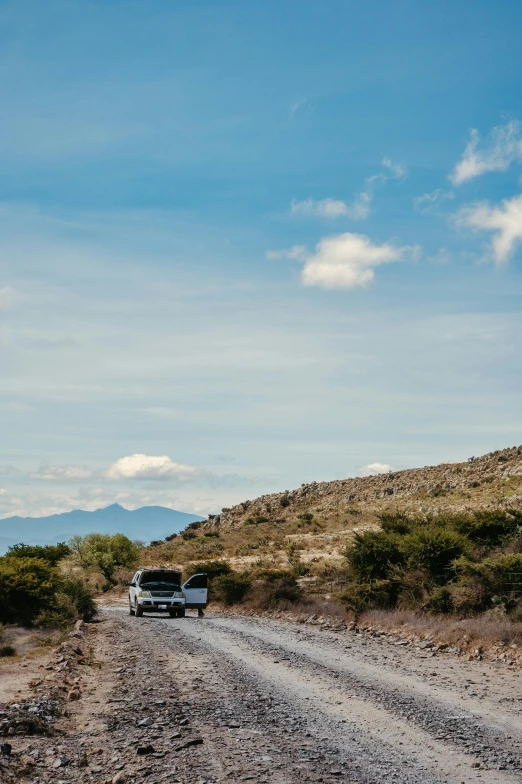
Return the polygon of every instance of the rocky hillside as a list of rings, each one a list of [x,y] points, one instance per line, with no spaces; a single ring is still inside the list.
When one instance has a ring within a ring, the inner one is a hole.
[[[435,510],[439,507],[469,509],[485,508],[500,504],[520,504],[522,500],[522,446],[492,452],[481,457],[470,458],[466,463],[444,464],[383,474],[375,476],[306,484],[295,490],[265,495],[251,501],[245,501],[231,508],[223,509],[221,515],[209,519],[207,527],[240,527],[246,522],[264,517],[273,518],[287,518],[297,510],[325,516],[358,514],[373,515],[391,507],[412,510]]]
[[[295,490],[262,496],[222,511],[197,527],[193,526],[179,536],[143,552],[144,565],[174,564],[183,568],[188,563],[192,569],[198,562],[214,559],[226,559],[235,569],[243,569],[255,564],[285,567],[302,563],[310,575],[325,575],[333,568],[342,564],[344,550],[356,533],[379,525],[377,515],[386,510],[436,512],[443,509],[465,510],[522,505],[522,447],[513,447],[456,464],[446,464],[396,472],[370,477],[306,484]]]

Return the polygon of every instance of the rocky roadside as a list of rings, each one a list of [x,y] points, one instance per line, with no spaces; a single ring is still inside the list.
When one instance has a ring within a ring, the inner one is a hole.
[[[344,770],[325,735],[319,745],[309,731],[307,718],[293,713],[285,701],[267,692],[255,678],[201,653],[187,636],[173,637],[156,623],[156,619],[130,619],[121,612],[86,630],[88,645],[92,646],[93,661],[88,664],[78,661],[79,670],[90,669],[74,683],[82,698],[65,703],[65,715],[49,724],[47,736],[12,736],[12,759],[16,761],[19,778],[13,779],[26,784],[158,784],[207,784],[242,781],[285,783],[338,781]],[[187,618],[179,623],[197,627],[197,618]],[[70,664],[72,675],[76,665]]]
[[[32,777],[40,755],[25,742],[29,737],[50,738],[59,735],[59,722],[67,713],[67,703],[80,699],[82,683],[81,665],[85,665],[85,624],[78,622],[67,640],[60,645],[47,665],[41,665],[42,676],[28,683],[32,694],[13,702],[0,704],[0,782],[16,782]]]
[[[498,640],[494,643],[478,645],[463,629],[457,642],[451,643],[442,639],[435,633],[413,633],[407,629],[362,622],[357,623],[349,618],[341,619],[335,616],[300,613],[289,611],[269,611],[258,613],[237,607],[221,608],[213,606],[213,611],[253,618],[269,618],[331,631],[338,632],[346,630],[373,638],[377,638],[392,645],[399,646],[414,650],[423,650],[433,655],[438,654],[463,658],[469,661],[489,661],[512,667],[522,667],[522,646],[515,643],[505,644]]]

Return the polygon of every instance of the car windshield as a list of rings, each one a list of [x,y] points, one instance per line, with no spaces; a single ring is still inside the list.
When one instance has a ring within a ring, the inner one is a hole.
[[[139,582],[140,587],[155,588],[165,588],[178,591],[181,590],[180,585],[181,574],[176,571],[152,571],[143,573]]]
[[[139,587],[146,588],[167,588],[176,591],[181,591],[181,586],[178,584],[173,582],[160,580],[148,580],[145,582],[141,582]]]

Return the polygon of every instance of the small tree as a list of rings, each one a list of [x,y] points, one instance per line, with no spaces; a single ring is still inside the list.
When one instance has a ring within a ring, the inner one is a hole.
[[[83,536],[75,536],[69,541],[69,545],[74,555],[75,559],[83,568],[100,572],[108,582],[113,583],[113,575],[116,570],[122,568],[131,568],[138,564],[139,556],[139,547],[123,534],[101,534],[93,533]]]

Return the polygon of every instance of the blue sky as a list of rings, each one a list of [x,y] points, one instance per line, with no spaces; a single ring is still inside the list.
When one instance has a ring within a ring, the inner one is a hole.
[[[0,424],[0,516],[96,508],[117,501],[130,508],[153,502],[203,514],[244,499],[307,482],[455,460],[522,442],[521,368],[522,112],[522,5],[512,0],[428,2],[278,0],[261,4],[226,0],[92,0],[0,2]]]

